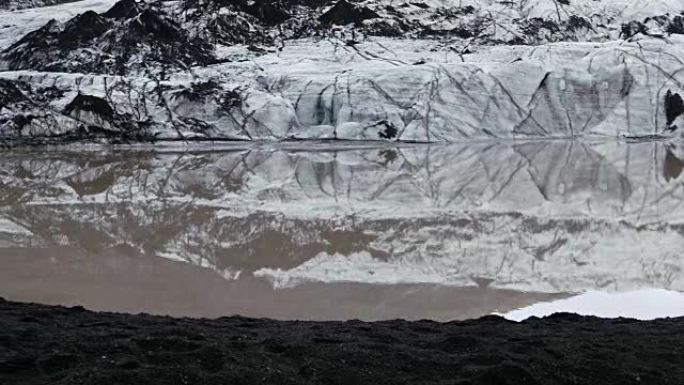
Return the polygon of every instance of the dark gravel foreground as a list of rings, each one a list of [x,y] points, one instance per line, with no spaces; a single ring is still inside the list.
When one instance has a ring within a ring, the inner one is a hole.
[[[510,322],[498,317],[487,317],[477,320],[451,323],[390,321],[377,323],[351,322],[289,322],[231,317],[209,320],[90,312],[81,308],[68,308],[11,302],[0,300],[0,384],[156,384],[535,384],[684,384],[684,318],[643,322],[623,319],[609,320],[565,314],[518,323]]]

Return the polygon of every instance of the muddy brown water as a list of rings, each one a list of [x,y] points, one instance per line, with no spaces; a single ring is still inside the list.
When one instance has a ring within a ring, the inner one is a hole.
[[[0,159],[0,296],[14,300],[83,306],[97,310],[207,317],[235,314],[282,319],[424,319],[447,320],[472,318],[565,299],[587,291],[614,293],[655,289],[681,293],[684,288],[684,184],[681,173],[684,151],[676,144],[652,143],[549,141],[459,144],[446,146],[364,147],[360,148],[320,145],[310,148],[267,146],[236,148],[15,149],[5,151]]]

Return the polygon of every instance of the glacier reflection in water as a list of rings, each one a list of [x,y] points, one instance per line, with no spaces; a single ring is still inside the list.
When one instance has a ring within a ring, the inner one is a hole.
[[[430,318],[440,320],[469,318],[566,298],[585,291],[620,292],[654,289],[684,292],[684,149],[669,143],[539,141],[369,148],[331,147],[321,144],[306,148],[265,146],[214,151],[136,150],[7,150],[0,160],[0,295],[12,299],[83,305],[95,309],[200,316],[238,314],[292,319],[341,319]]]

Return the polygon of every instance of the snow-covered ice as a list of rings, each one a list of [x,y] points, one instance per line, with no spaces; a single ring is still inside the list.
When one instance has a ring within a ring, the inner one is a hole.
[[[0,113],[0,138],[23,142],[90,140],[123,141],[197,139],[264,141],[327,139],[374,141],[448,142],[477,139],[506,138],[629,137],[678,139],[684,123],[684,14],[684,5],[675,0],[623,1],[574,0],[569,2],[518,0],[512,2],[435,0],[399,6],[384,0],[302,7],[283,2],[274,5],[263,1],[201,7],[178,1],[145,3],[86,1],[1,13],[8,22],[0,32],[0,69],[0,87],[5,95]],[[280,7],[271,14],[258,7]]]
[[[610,293],[594,291],[587,292],[573,297],[549,302],[538,303],[525,308],[514,310],[503,315],[505,318],[516,321],[521,321],[531,317],[544,317],[556,313],[563,312],[607,318],[630,318],[642,320],[651,320],[659,318],[676,317],[684,317],[684,293],[659,289],[650,289],[620,293]]]

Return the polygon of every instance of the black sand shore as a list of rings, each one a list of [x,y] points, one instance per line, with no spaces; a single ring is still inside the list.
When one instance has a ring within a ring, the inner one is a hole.
[[[21,384],[403,384],[684,384],[684,318],[643,322],[625,319],[609,320],[565,314],[518,323],[510,322],[498,317],[487,317],[471,321],[449,323],[392,321],[372,323],[359,322],[290,322],[230,317],[208,320],[91,312],[83,309],[0,301],[0,384]]]

